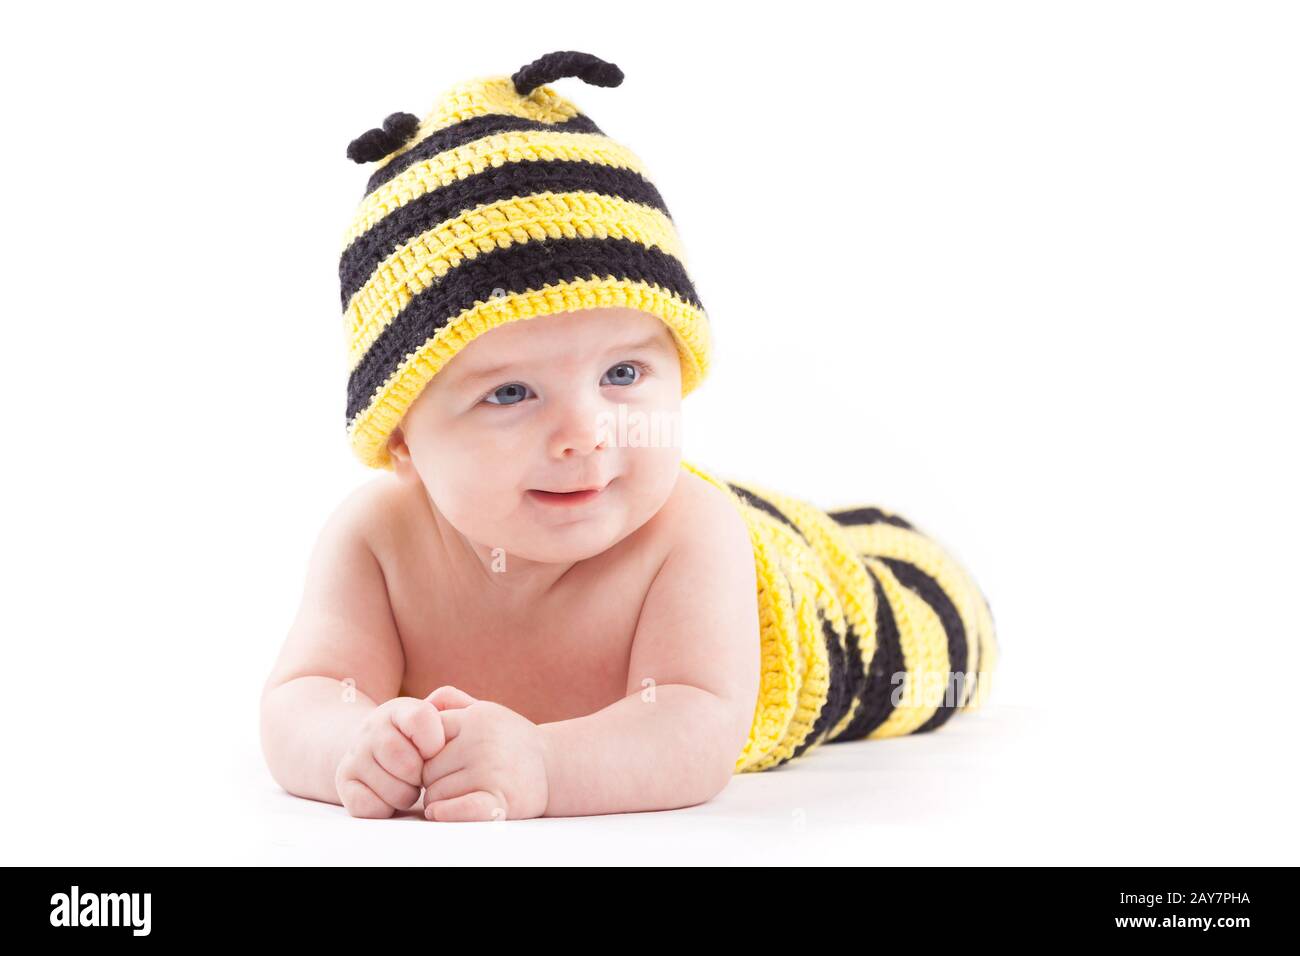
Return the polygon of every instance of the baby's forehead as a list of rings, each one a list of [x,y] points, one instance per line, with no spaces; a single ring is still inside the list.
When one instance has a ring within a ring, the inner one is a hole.
[[[484,362],[531,361],[551,355],[558,357],[578,356],[618,346],[672,347],[672,335],[667,325],[654,314],[630,308],[599,308],[506,322],[477,335],[451,360],[461,366],[477,366]]]

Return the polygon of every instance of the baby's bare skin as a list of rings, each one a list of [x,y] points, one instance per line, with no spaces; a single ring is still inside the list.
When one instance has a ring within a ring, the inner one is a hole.
[[[273,776],[291,793],[342,804],[355,816],[384,816],[417,805],[420,786],[427,817],[440,820],[588,814],[681,807],[708,800],[726,785],[750,727],[758,688],[759,652],[753,557],[746,527],[723,493],[680,467],[680,449],[611,443],[595,418],[619,405],[645,415],[680,414],[680,374],[670,333],[656,317],[628,309],[600,309],[511,323],[474,340],[426,387],[390,443],[396,469],[358,488],[330,519],[313,555],[302,606],[265,688],[262,741]],[[538,503],[529,489],[570,487],[605,485],[595,501],[570,508]],[[603,371],[630,363],[648,368],[630,385],[626,367],[607,383]],[[499,364],[506,368],[476,380],[470,374]]]
[[[605,552],[575,564],[542,595],[512,594],[510,554],[501,553],[501,572],[470,565],[471,582],[459,583],[464,600],[451,600],[430,583],[456,580],[459,571],[446,543],[455,535],[424,495],[407,490],[392,478],[378,478],[373,501],[379,523],[388,528],[374,548],[389,587],[393,611],[406,660],[400,694],[422,698],[442,684],[451,684],[476,697],[498,701],[539,724],[587,715],[627,694],[631,648],[641,606],[655,576],[670,550],[675,515],[687,504],[682,498],[714,490],[688,472],[683,474],[667,505],[645,524]]]

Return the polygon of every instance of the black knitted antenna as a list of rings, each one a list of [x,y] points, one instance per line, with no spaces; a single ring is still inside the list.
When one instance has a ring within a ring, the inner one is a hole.
[[[353,140],[348,146],[347,157],[359,164],[375,161],[383,158],[401,147],[415,135],[420,119],[412,113],[397,112],[389,115],[384,121],[382,128],[372,128]]]
[[[522,96],[526,96],[538,87],[564,77],[578,77],[591,86],[616,87],[623,81],[624,74],[617,66],[590,54],[574,51],[557,51],[545,55],[519,69],[511,78],[517,92]]]

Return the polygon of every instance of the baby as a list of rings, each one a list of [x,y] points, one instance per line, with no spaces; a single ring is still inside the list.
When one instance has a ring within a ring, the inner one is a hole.
[[[680,459],[680,403],[707,372],[710,336],[670,215],[638,160],[545,84],[566,75],[616,87],[622,72],[589,54],[562,52],[543,57],[512,75],[474,80],[450,89],[423,120],[400,112],[353,142],[348,154],[359,162],[380,161],[347,239],[340,269],[349,350],[348,436],[360,460],[388,472],[353,492],[329,519],[313,551],[301,606],[262,694],[262,744],[271,774],[291,794],[341,804],[353,816],[381,818],[420,809],[430,821],[472,821],[667,809],[697,804],[715,796],[738,770],[774,767],[820,742],[932,730],[955,710],[975,706],[973,687],[926,693],[922,663],[940,661],[944,678],[992,662],[992,621],[978,591],[951,558],[902,519],[873,508],[825,514],[797,500],[715,479]],[[893,671],[921,697],[886,699]]]
[[[266,748],[275,776],[289,792],[342,803],[355,816],[386,816],[413,806],[425,786],[424,813],[434,820],[464,820],[677,808],[707,800],[726,785],[750,728],[760,679],[754,560],[745,524],[720,491],[682,469],[678,447],[623,445],[601,413],[625,404],[628,416],[661,422],[677,418],[682,383],[671,335],[658,317],[627,308],[605,308],[504,325],[473,341],[426,386],[389,442],[395,473],[363,486],[333,516],[312,560],[306,596],[267,688]]]

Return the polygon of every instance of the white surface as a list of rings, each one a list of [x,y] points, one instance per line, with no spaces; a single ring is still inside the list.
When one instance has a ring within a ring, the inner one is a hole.
[[[75,808],[36,834],[10,819],[14,849],[6,862],[61,864],[380,864],[477,865],[482,864],[865,863],[896,866],[968,863],[1135,865],[1285,864],[1297,856],[1289,761],[1277,760],[1225,728],[1219,736],[1126,734],[1071,713],[990,704],[986,711],[958,716],[934,734],[831,745],[777,771],[737,775],[716,799],[695,807],[659,812],[485,823],[438,823],[408,812],[386,820],[355,820],[340,807],[287,795],[251,755],[194,786],[188,763],[119,766],[113,776],[132,785],[115,791],[91,776]],[[175,798],[149,804],[144,794],[175,784]]]
[[[1234,762],[1206,761],[1200,747],[1149,749],[1138,740],[1128,753],[1097,740],[1072,737],[1082,726],[1032,709],[992,707],[986,712],[956,718],[938,732],[918,737],[831,745],[779,771],[737,775],[718,798],[700,806],[664,812],[474,824],[442,824],[411,816],[385,821],[353,821],[339,808],[289,797],[273,785],[260,795],[267,823],[259,839],[250,839],[246,859],[265,862],[329,864],[339,861],[453,865],[483,863],[599,863],[637,865],[684,863],[827,863],[897,865],[987,864],[1190,865],[1293,862],[1300,844],[1289,821],[1294,799],[1286,790],[1261,791],[1233,775]],[[1278,829],[1265,836],[1270,820]]]
[[[1300,517],[1296,432],[1300,238],[1297,11],[1286,4],[1101,3],[721,7],[566,5],[559,32],[539,31],[533,6],[493,5],[489,43],[442,41],[486,35],[480,10],[390,2],[379,19],[413,28],[375,31],[354,4],[18,8],[9,15],[0,80],[9,91],[0,255],[7,265],[0,619],[5,665],[0,840],[6,862],[47,863],[556,859],[690,859],[1293,864]],[[620,89],[556,85],[643,159],[673,212],[718,340],[713,373],[684,406],[686,459],[827,505],[879,502],[935,534],[969,567],[992,603],[1003,653],[987,719],[967,715],[926,737],[831,747],[782,772],[738,778],[713,804],[667,814],[481,825],[361,820],[278,793],[257,749],[257,694],[297,606],[310,547],[327,513],[368,474],[348,456],[343,427],[345,364],[337,291],[338,244],[369,172],[344,159],[345,144],[395,110],[423,113],[441,88],[470,75],[508,71],[560,47],[613,59],[628,76]]]

